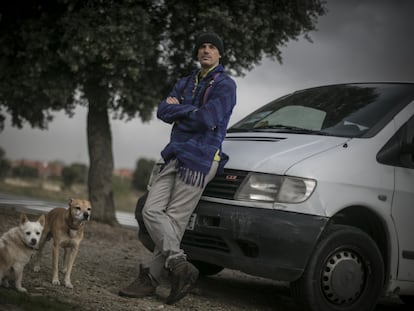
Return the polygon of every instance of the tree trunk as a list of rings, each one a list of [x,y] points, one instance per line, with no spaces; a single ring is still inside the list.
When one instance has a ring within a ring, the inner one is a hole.
[[[112,138],[107,107],[107,101],[106,90],[99,87],[97,83],[93,84],[89,83],[87,87],[85,85],[85,91],[89,104],[89,108],[87,118],[87,136],[89,156],[90,161],[88,179],[89,197],[92,207],[92,219],[113,225],[117,225],[113,195],[112,183],[113,165]]]

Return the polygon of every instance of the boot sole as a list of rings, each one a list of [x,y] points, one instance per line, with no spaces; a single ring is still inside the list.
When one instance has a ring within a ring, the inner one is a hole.
[[[166,301],[166,304],[170,305],[175,303],[182,299],[183,298],[194,288],[198,278],[199,273],[197,272],[199,271],[194,271],[194,274],[190,277],[189,281],[181,290],[177,295],[173,296],[174,297],[169,296]]]
[[[155,295],[155,290],[152,292],[151,292],[140,294],[126,293],[128,292],[119,291],[118,294],[119,296],[129,298],[142,298],[151,296]]]

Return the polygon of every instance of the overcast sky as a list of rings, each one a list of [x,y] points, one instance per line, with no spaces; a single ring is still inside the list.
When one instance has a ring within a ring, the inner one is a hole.
[[[282,49],[283,64],[266,60],[243,78],[236,78],[238,100],[230,122],[230,126],[245,115],[270,101],[287,93],[303,88],[328,84],[347,82],[380,81],[414,81],[414,26],[411,20],[414,13],[414,0],[327,0],[328,13],[319,19],[316,31],[310,33],[313,43],[303,39],[291,42]],[[10,159],[28,159],[45,161],[60,160],[68,164],[79,162],[89,165],[89,161],[86,138],[86,108],[77,108],[75,117],[69,118],[63,113],[56,114],[47,131],[42,131],[26,126],[23,130],[13,129],[7,121],[5,131],[0,132],[0,145],[6,152],[6,157]],[[138,118],[131,121],[111,121],[115,167],[134,169],[139,158],[158,158],[161,150],[168,141],[170,126],[154,118],[151,122],[143,124]]]

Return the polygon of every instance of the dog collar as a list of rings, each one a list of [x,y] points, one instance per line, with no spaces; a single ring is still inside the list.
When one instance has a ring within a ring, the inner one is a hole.
[[[67,225],[68,226],[70,230],[74,230],[75,231],[79,230],[79,229],[83,224],[82,222],[78,225],[77,226],[73,225],[73,223],[69,220],[71,219],[67,219],[66,221]]]

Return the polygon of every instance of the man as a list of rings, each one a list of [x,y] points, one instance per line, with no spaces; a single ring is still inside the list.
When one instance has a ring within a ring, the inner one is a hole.
[[[159,104],[157,117],[165,122],[173,124],[170,141],[161,153],[165,164],[153,181],[142,213],[145,226],[155,244],[152,259],[141,265],[139,277],[127,287],[118,293],[122,296],[138,298],[153,295],[165,269],[169,272],[171,283],[171,291],[165,303],[173,304],[185,296],[194,285],[198,277],[198,269],[186,260],[185,252],[179,247],[190,217],[198,202],[206,185],[215,175],[217,171],[221,171],[228,158],[222,151],[221,147],[232,111],[236,101],[236,85],[233,79],[228,76],[220,62],[224,49],[222,39],[216,33],[204,33],[197,38],[194,51],[201,68],[192,72],[190,76],[180,79],[166,99]]]

